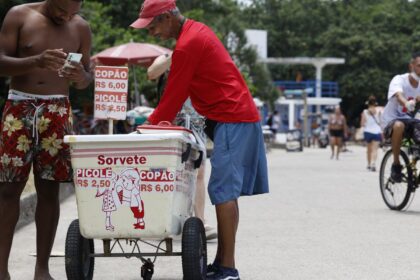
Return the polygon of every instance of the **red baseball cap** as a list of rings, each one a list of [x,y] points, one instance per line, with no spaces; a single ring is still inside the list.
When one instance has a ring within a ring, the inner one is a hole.
[[[139,17],[136,21],[131,24],[130,26],[137,29],[144,28],[149,25],[154,18],[155,17],[169,10],[175,9],[176,7],[176,0],[145,0],[140,10]]]

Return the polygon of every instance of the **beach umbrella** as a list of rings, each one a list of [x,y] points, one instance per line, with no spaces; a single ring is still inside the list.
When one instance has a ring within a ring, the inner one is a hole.
[[[135,66],[145,67],[146,68],[150,66],[153,62],[155,58],[163,54],[169,54],[172,52],[171,50],[154,44],[130,42],[125,44],[120,45],[108,48],[91,57],[91,59],[95,64],[111,66],[122,66],[126,65],[130,67],[133,73],[135,86],[135,100],[136,106],[140,106],[140,98],[138,89],[138,85],[136,76],[133,71]]]

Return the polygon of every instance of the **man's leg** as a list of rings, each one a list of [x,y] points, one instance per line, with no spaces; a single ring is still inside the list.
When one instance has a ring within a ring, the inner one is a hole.
[[[11,278],[8,272],[8,261],[12,244],[13,236],[16,225],[19,217],[20,209],[20,197],[23,190],[27,182],[20,182],[18,183],[0,183],[0,280],[6,280]]]
[[[215,258],[213,264],[217,264],[219,265],[221,264],[222,256],[222,240],[220,234],[222,229],[221,228],[221,222],[220,224],[218,220],[217,225],[217,230],[219,234],[217,250]],[[217,215],[217,206],[216,208],[216,217]]]
[[[194,208],[195,216],[201,219],[204,225],[204,219],[205,199],[205,166],[204,162],[204,158],[203,161],[198,171],[196,185],[196,190],[195,203]]]
[[[205,212],[206,191],[205,174],[205,170],[206,166],[205,165],[206,155],[204,152],[203,160],[197,174],[196,190],[195,199],[194,212],[196,217],[200,219],[203,223],[205,229],[206,239],[211,240],[217,238],[217,233],[216,229],[209,225],[205,223],[205,216],[204,212]]]
[[[35,175],[35,184],[38,199],[35,216],[35,220],[37,232],[37,257],[34,280],[52,279],[49,273],[49,259],[54,241],[60,213],[59,194],[59,182],[46,180],[39,178],[39,176]]]
[[[239,209],[238,200],[235,200],[236,211],[237,215],[236,222],[235,237],[236,235],[236,233],[238,229],[239,225]]]
[[[224,267],[235,268],[235,250],[236,234],[238,226],[239,220],[239,210],[237,200],[233,200],[220,204],[216,205],[216,210],[218,225],[219,242],[218,243],[218,255],[216,256],[216,260],[220,259],[220,265]]]
[[[399,158],[401,145],[405,128],[405,124],[399,121],[397,121],[393,124],[392,131],[391,141],[392,143],[392,149],[394,161],[395,166],[396,165],[400,165],[400,163]]]

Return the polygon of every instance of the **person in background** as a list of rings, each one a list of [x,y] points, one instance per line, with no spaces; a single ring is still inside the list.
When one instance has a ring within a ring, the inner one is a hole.
[[[204,225],[207,240],[211,240],[217,238],[217,230],[213,227],[205,222],[204,214],[206,195],[205,190],[206,182],[205,184],[206,154],[206,150],[204,149],[203,161],[197,173],[196,192],[194,207],[195,216],[201,219]],[[149,80],[158,80],[158,89],[159,101],[162,96],[171,64],[171,54],[163,54],[165,55],[158,56],[151,65],[147,68],[147,75]],[[202,142],[205,149],[207,138],[203,130],[203,126],[199,124],[193,125],[203,117],[198,114],[191,105],[191,101],[188,99],[184,104],[180,116],[177,120],[184,119],[182,115],[189,114],[191,121],[191,127],[188,129],[193,129]],[[185,120],[183,120],[177,125],[185,125]]]
[[[218,225],[218,248],[214,261],[207,269],[207,280],[239,280],[239,274],[235,259],[236,235],[239,223],[239,211],[238,198],[242,195],[256,195],[268,192],[268,178],[264,142],[259,113],[244,79],[226,49],[213,31],[202,23],[183,17],[176,5],[175,0],[145,0],[141,8],[139,17],[131,26],[135,28],[146,28],[150,35],[164,39],[176,39],[176,45],[172,55],[172,62],[168,79],[162,100],[147,121],[152,124],[157,124],[161,121],[168,121],[172,122],[188,97],[198,113],[206,118],[207,134],[215,143],[211,159],[212,169],[208,189],[211,201],[215,206]]]
[[[312,146],[314,146],[314,147],[319,144],[319,138],[322,130],[321,126],[318,121],[318,118],[314,118],[311,123],[311,128],[312,142]]]
[[[301,130],[301,131],[303,134],[302,129],[302,124],[301,120],[297,119],[299,120],[296,120],[294,124],[295,128],[295,129],[300,130]]]
[[[347,136],[348,130],[345,116],[341,112],[340,106],[338,104],[335,108],[333,113],[329,116],[328,125],[330,136],[331,156],[331,160],[335,157],[338,161],[340,151],[342,147],[343,142],[343,138]]]
[[[369,96],[367,103],[368,108],[363,111],[361,115],[361,127],[363,127],[364,135],[364,139],[367,144],[367,169],[374,172],[376,171],[376,167],[377,153],[379,146],[379,144],[382,140],[382,131],[380,123],[381,119],[381,111],[377,108],[377,104],[375,96]]]
[[[70,84],[79,89],[87,88],[93,79],[90,67],[91,33],[88,23],[79,15],[83,0],[47,0],[42,2],[29,3],[12,7],[8,12],[1,26],[0,37],[0,75],[11,77],[9,94],[4,108],[0,130],[0,280],[9,279],[8,263],[15,227],[19,217],[20,197],[28,179],[32,164],[37,195],[37,203],[35,217],[37,255],[34,276],[35,280],[45,280],[52,279],[49,270],[49,258],[54,241],[60,212],[59,193],[59,182],[72,181],[72,175],[69,146],[62,141],[65,134],[73,134],[71,109],[69,99],[69,88]],[[81,63],[74,63],[64,68],[65,59],[70,52],[83,54]]]
[[[273,133],[275,136],[280,129],[281,127],[281,119],[280,114],[276,109],[272,114],[267,122],[267,123],[270,127],[270,129]]]

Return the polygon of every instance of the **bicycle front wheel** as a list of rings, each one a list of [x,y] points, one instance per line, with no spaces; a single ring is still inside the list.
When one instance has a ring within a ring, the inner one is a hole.
[[[381,163],[380,172],[379,171],[380,179],[380,189],[382,197],[386,205],[392,210],[400,210],[404,209],[409,201],[413,190],[412,170],[409,164],[409,159],[406,153],[401,149],[399,159],[403,167],[402,170],[402,174],[403,174],[401,182],[396,182],[391,179],[391,169],[393,162],[393,157],[392,150],[388,150],[385,154]]]

